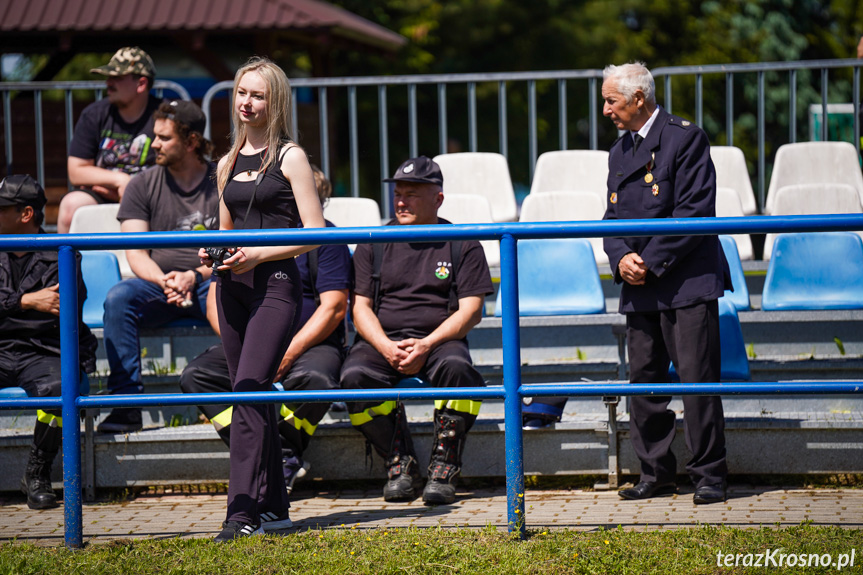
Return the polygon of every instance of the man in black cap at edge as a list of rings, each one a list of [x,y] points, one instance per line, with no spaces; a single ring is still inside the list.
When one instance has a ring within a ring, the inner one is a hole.
[[[60,310],[58,256],[56,252],[0,252],[0,387],[22,387],[30,397],[61,396],[61,380],[59,314]],[[57,498],[51,487],[51,468],[62,442],[62,419],[60,410],[38,410],[33,440],[22,486],[30,509],[44,509],[58,506]],[[0,182],[0,234],[8,235],[41,234],[45,196],[43,188],[29,175],[10,175]],[[83,372],[94,372],[96,340],[84,323],[79,322],[79,352]],[[78,315],[80,319],[86,292],[79,270],[78,297]]]
[[[483,250],[477,241],[360,244],[354,253],[355,274],[355,301],[352,315],[357,337],[342,367],[341,384],[344,389],[392,388],[404,377],[421,376],[436,387],[481,387],[485,382],[472,364],[466,339],[467,332],[481,320],[484,298],[493,291],[490,274]],[[395,401],[352,402],[348,407],[351,422],[384,460],[389,478],[382,494],[387,501],[415,500],[421,482],[418,465],[403,406]],[[470,400],[435,401],[433,443],[427,483],[421,496],[426,505],[449,504],[455,500],[455,487],[461,468],[465,437],[475,421],[481,402]],[[442,189],[443,179],[439,166],[426,156],[405,161],[388,181],[395,182],[394,199],[395,219],[387,225],[430,225],[451,223],[437,217],[437,212],[444,199]]]

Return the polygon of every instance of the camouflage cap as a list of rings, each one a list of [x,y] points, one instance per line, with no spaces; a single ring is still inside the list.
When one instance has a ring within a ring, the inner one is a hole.
[[[118,50],[111,59],[107,65],[91,69],[90,72],[107,76],[120,76],[130,74],[134,74],[151,78],[154,78],[156,74],[155,66],[150,56],[143,50],[136,46],[134,47],[125,47]]]

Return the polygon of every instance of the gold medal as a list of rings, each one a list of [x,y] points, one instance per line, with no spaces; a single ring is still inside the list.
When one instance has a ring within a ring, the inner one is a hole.
[[[659,188],[658,184],[654,184],[652,187],[652,192],[653,196],[658,196],[659,192]]]
[[[649,184],[653,182],[654,178],[652,174],[653,173],[648,172],[644,177],[644,179],[645,183]]]

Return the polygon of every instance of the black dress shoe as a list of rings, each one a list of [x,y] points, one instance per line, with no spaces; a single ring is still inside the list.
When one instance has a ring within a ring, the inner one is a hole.
[[[696,488],[693,499],[694,504],[698,505],[703,504],[709,504],[722,502],[726,500],[726,488],[724,483],[718,483],[720,484],[704,485]]]
[[[653,482],[641,481],[633,487],[621,490],[617,493],[621,498],[629,500],[635,500],[646,499],[658,496],[674,494],[677,490],[675,482]]]

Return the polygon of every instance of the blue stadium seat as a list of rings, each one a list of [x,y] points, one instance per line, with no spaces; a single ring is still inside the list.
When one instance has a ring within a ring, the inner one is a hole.
[[[0,389],[0,398],[5,399],[13,399],[26,398],[27,395],[23,388],[17,387],[8,387]]]
[[[863,242],[858,234],[847,232],[828,232],[824,233],[805,233],[779,234],[774,245],[762,295],[762,309],[768,311],[785,310],[863,309]]]
[[[721,352],[721,370],[720,377],[721,381],[748,381],[751,377],[747,353],[736,308],[728,298],[722,298],[718,299],[719,307],[720,338]],[[680,381],[672,363],[670,370],[671,381]]]
[[[416,376],[412,376],[401,379],[395,386],[397,388],[426,388],[431,387],[431,383],[425,379]]]
[[[576,315],[606,313],[605,300],[596,263],[590,243],[586,239],[564,238],[563,239],[523,240],[518,242],[519,313],[524,316],[557,315]],[[495,308],[495,316],[502,316],[501,297],[499,292]]]
[[[736,243],[733,237],[726,235],[720,235],[719,238],[729,265],[734,292],[727,290],[724,293],[723,299],[728,299],[733,303],[737,311],[745,311],[750,309],[749,293],[744,274]]]
[[[121,276],[117,257],[113,253],[106,251],[84,251],[82,255],[81,267],[83,279],[87,289],[87,298],[84,303],[82,320],[91,328],[103,328],[104,304],[109,289],[121,280]]]

